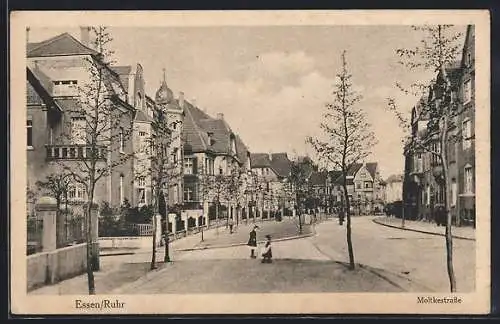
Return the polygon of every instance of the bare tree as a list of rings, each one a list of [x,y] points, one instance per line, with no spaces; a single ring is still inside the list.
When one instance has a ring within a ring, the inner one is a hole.
[[[96,50],[95,54],[83,58],[85,75],[76,88],[75,106],[67,111],[68,115],[81,121],[81,123],[69,125],[63,129],[62,138],[72,144],[65,158],[55,160],[61,165],[63,170],[70,175],[73,180],[84,186],[87,195],[85,211],[86,220],[87,262],[88,289],[90,295],[95,294],[95,288],[93,271],[97,268],[98,249],[93,244],[91,234],[94,223],[90,216],[94,203],[96,185],[105,177],[110,175],[112,170],[130,159],[131,153],[126,153],[125,144],[132,133],[134,108],[125,102],[125,93],[117,77],[110,68],[112,51],[107,48],[112,39],[106,27],[91,27],[92,47]]]
[[[353,270],[355,265],[351,234],[351,220],[350,201],[347,183],[347,177],[353,166],[363,160],[371,154],[370,149],[377,143],[374,134],[371,130],[371,126],[366,120],[365,112],[357,106],[362,97],[353,89],[352,76],[349,72],[346,59],[346,50],[341,54],[342,67],[341,72],[337,74],[337,80],[333,93],[333,100],[326,104],[327,112],[323,115],[324,119],[320,126],[326,138],[325,140],[316,138],[308,138],[307,140],[313,147],[318,154],[320,159],[337,169],[341,171],[343,194],[347,219],[346,233],[349,257],[350,269]]]
[[[447,69],[454,64],[460,53],[460,45],[458,41],[461,37],[461,33],[454,30],[456,26],[448,25],[412,27],[414,31],[422,33],[421,44],[411,49],[397,49],[396,53],[400,59],[399,63],[413,73],[419,70],[427,71],[438,75],[434,79],[427,82],[417,81],[407,86],[397,83],[397,87],[406,94],[422,97],[420,109],[410,122],[404,117],[396,103],[394,98],[388,98],[388,106],[395,114],[407,135],[404,140],[406,154],[419,151],[426,152],[437,158],[442,169],[442,175],[440,181],[444,187],[444,203],[446,215],[446,227],[445,236],[447,260],[447,269],[451,292],[456,292],[456,281],[453,266],[452,216],[450,212],[450,200],[448,196],[450,181],[448,166],[449,144],[462,138],[461,132],[451,133],[450,129],[454,118],[461,113],[462,105],[451,84]],[[411,124],[420,121],[426,121],[428,134],[425,138],[431,138],[433,145],[427,145],[419,136],[410,136]]]
[[[302,234],[303,230],[303,216],[305,208],[309,205],[309,201],[311,197],[312,186],[309,180],[313,169],[312,166],[312,162],[309,158],[305,158],[302,160],[296,160],[292,162],[290,175],[289,177],[289,181],[291,188],[292,194],[296,203],[297,207],[297,211],[299,226],[299,234]]]
[[[215,174],[209,174],[205,172],[201,172],[200,177],[201,190],[202,190],[204,199],[215,203],[216,234],[219,234],[218,226],[219,227],[219,209],[221,201],[227,201],[230,195],[228,192],[230,184],[230,176],[225,175],[221,174],[213,175]]]
[[[174,135],[173,130],[181,121],[175,120],[169,120],[167,112],[160,106],[154,109],[151,133],[144,143],[140,144],[137,153],[144,153],[147,157],[147,163],[136,170],[136,178],[148,178],[151,180],[152,198],[154,209],[154,215],[160,214],[161,198],[168,201],[170,184],[180,176],[179,163],[175,160],[171,151],[174,141],[178,138]],[[151,269],[156,269],[156,244],[157,240],[156,233],[159,225],[156,220],[156,216],[152,218],[153,228],[153,238],[151,264]],[[170,262],[169,247],[168,228],[164,232],[165,245],[164,262]],[[168,217],[168,204],[165,203],[166,212],[165,210],[166,217]]]

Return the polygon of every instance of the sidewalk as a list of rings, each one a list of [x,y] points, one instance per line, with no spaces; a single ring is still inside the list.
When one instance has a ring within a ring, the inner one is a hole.
[[[248,223],[244,222],[233,228],[233,233],[231,234],[229,229],[224,226],[209,232],[205,232],[203,236],[203,241],[201,241],[201,234],[197,234],[198,242],[193,248],[177,248],[177,251],[184,251],[214,248],[219,248],[243,245],[247,244],[250,232],[255,225],[259,227],[256,229],[258,242],[264,242],[267,234],[271,235],[273,241],[286,239],[303,237],[312,235],[312,226],[308,225],[302,225],[302,234],[299,234],[298,226],[295,219],[286,218],[279,222],[272,220],[256,221],[254,224],[251,219]]]
[[[421,221],[405,220],[405,225],[406,226],[402,227],[402,220],[398,218],[382,216],[380,217],[374,217],[373,222],[380,225],[399,229],[434,235],[445,236],[445,226],[438,226],[434,223]],[[475,229],[471,227],[458,227],[452,226],[452,232],[453,238],[467,240],[471,240],[475,241]]]
[[[165,266],[163,262],[165,247],[159,246],[156,255],[157,269],[150,271],[151,247],[131,250],[127,253],[104,256],[100,257],[100,271],[94,272],[96,294],[106,294],[125,284],[133,282],[142,277],[148,277],[158,272]],[[247,243],[249,232],[254,225],[251,221],[247,224],[240,224],[235,234],[229,234],[229,230],[223,226],[218,228],[213,228],[203,232],[204,239],[201,243],[201,233],[191,235],[172,241],[169,245],[171,260],[177,260],[182,259],[182,255],[191,250],[201,250],[224,246],[243,245]],[[45,286],[29,292],[29,294],[40,295],[38,294],[55,295],[79,294],[84,295],[88,294],[87,273],[73,278],[65,280],[53,285]],[[294,220],[285,220],[281,222],[257,220],[256,224],[260,227],[258,231],[258,241],[264,240],[264,234],[273,234],[277,224],[281,225],[286,224],[287,231],[275,236],[282,239],[287,235],[296,235],[297,229]],[[306,230],[307,226],[303,226],[303,233],[311,236],[311,230]]]
[[[95,286],[96,294],[106,294],[127,283],[133,282],[142,277],[158,271],[164,266],[163,260],[165,246],[157,247],[156,260],[158,269],[154,270],[150,270],[151,253],[151,248],[140,249],[136,249],[133,253],[127,254],[108,256],[104,256],[100,258],[100,270],[94,273]],[[88,294],[87,273],[62,281],[53,285],[48,285],[29,292],[27,294],[40,295],[67,295],[71,294],[80,295],[84,295]],[[192,248],[196,246],[200,241],[200,234],[195,234],[174,241],[170,243],[170,255],[172,259],[178,258],[178,250]],[[215,229],[209,229],[205,234],[215,231]]]

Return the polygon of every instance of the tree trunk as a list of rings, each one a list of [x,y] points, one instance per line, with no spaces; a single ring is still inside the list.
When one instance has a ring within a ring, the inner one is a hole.
[[[217,198],[216,207],[215,205],[216,211],[216,233],[218,236],[219,232],[219,216],[218,218],[219,210],[219,201]]]
[[[91,233],[92,229],[92,219],[91,214],[93,201],[94,189],[95,186],[93,177],[91,176],[90,182],[89,195],[89,199],[86,208],[86,219],[87,217],[86,226],[87,224],[86,233],[86,241],[87,267],[87,271],[88,287],[89,295],[95,295],[95,284],[93,270],[94,265],[93,262],[93,253],[92,249],[93,245]]]
[[[350,204],[347,187],[344,180],[344,184],[343,186],[345,198],[346,206],[346,213],[345,211],[347,223],[346,224],[346,236],[348,248],[349,262],[349,267],[350,271],[355,269],[355,265],[353,249],[352,241],[351,226]]]
[[[443,121],[443,126],[440,132],[441,137],[440,140],[440,156],[443,170],[444,184],[444,191],[445,209],[447,217],[446,222],[446,229],[445,234],[446,246],[447,258],[446,256],[447,264],[447,269],[450,285],[450,292],[456,292],[456,280],[454,272],[453,263],[453,248],[452,225],[452,216],[450,210],[450,205],[448,195],[448,188],[450,188],[450,184],[449,173],[447,162],[447,143],[448,117],[449,116],[445,115]]]
[[[169,251],[169,230],[168,226],[169,222],[168,214],[169,216],[168,207],[168,185],[167,187],[167,194],[166,198],[164,197],[165,201],[166,199],[165,206],[166,222],[165,231],[164,236],[165,234],[165,245],[164,262],[166,263],[172,261],[170,260]],[[203,238],[203,234],[202,232],[202,236]]]
[[[156,214],[153,214],[152,221],[153,232],[152,235],[152,250],[151,263],[151,267],[150,265],[151,270],[156,269],[156,235],[157,227]]]

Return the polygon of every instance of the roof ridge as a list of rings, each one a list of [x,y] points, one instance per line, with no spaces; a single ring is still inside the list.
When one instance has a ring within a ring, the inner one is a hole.
[[[84,44],[76,38],[69,33],[65,32],[60,34],[46,40],[38,43],[33,43],[37,45],[30,49],[31,50],[25,54],[30,55],[28,54],[32,52],[39,49],[49,45],[60,39],[64,37],[68,37],[72,40],[77,43],[84,48],[92,53],[90,55],[94,54],[98,54],[98,52],[94,49]],[[74,55],[79,53],[66,53],[63,55]]]
[[[33,44],[38,44],[28,51],[31,52],[44,46],[48,45],[52,43],[56,40],[60,38],[65,35],[69,35],[69,33],[67,32],[65,32],[58,35],[54,36],[50,38],[37,43],[30,43]]]

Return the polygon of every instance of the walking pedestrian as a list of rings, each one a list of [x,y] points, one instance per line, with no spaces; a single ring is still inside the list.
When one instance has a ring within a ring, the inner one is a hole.
[[[232,217],[229,219],[229,222],[230,234],[234,233],[233,232],[234,221]]]
[[[256,258],[255,251],[255,250],[257,247],[257,237],[256,230],[258,227],[259,226],[255,225],[249,234],[249,239],[247,244],[250,248],[251,254],[250,253],[250,258]]]
[[[271,241],[271,237],[270,235],[266,235],[267,240],[264,248],[262,252],[262,258],[263,256],[262,263],[272,263],[272,254]]]

